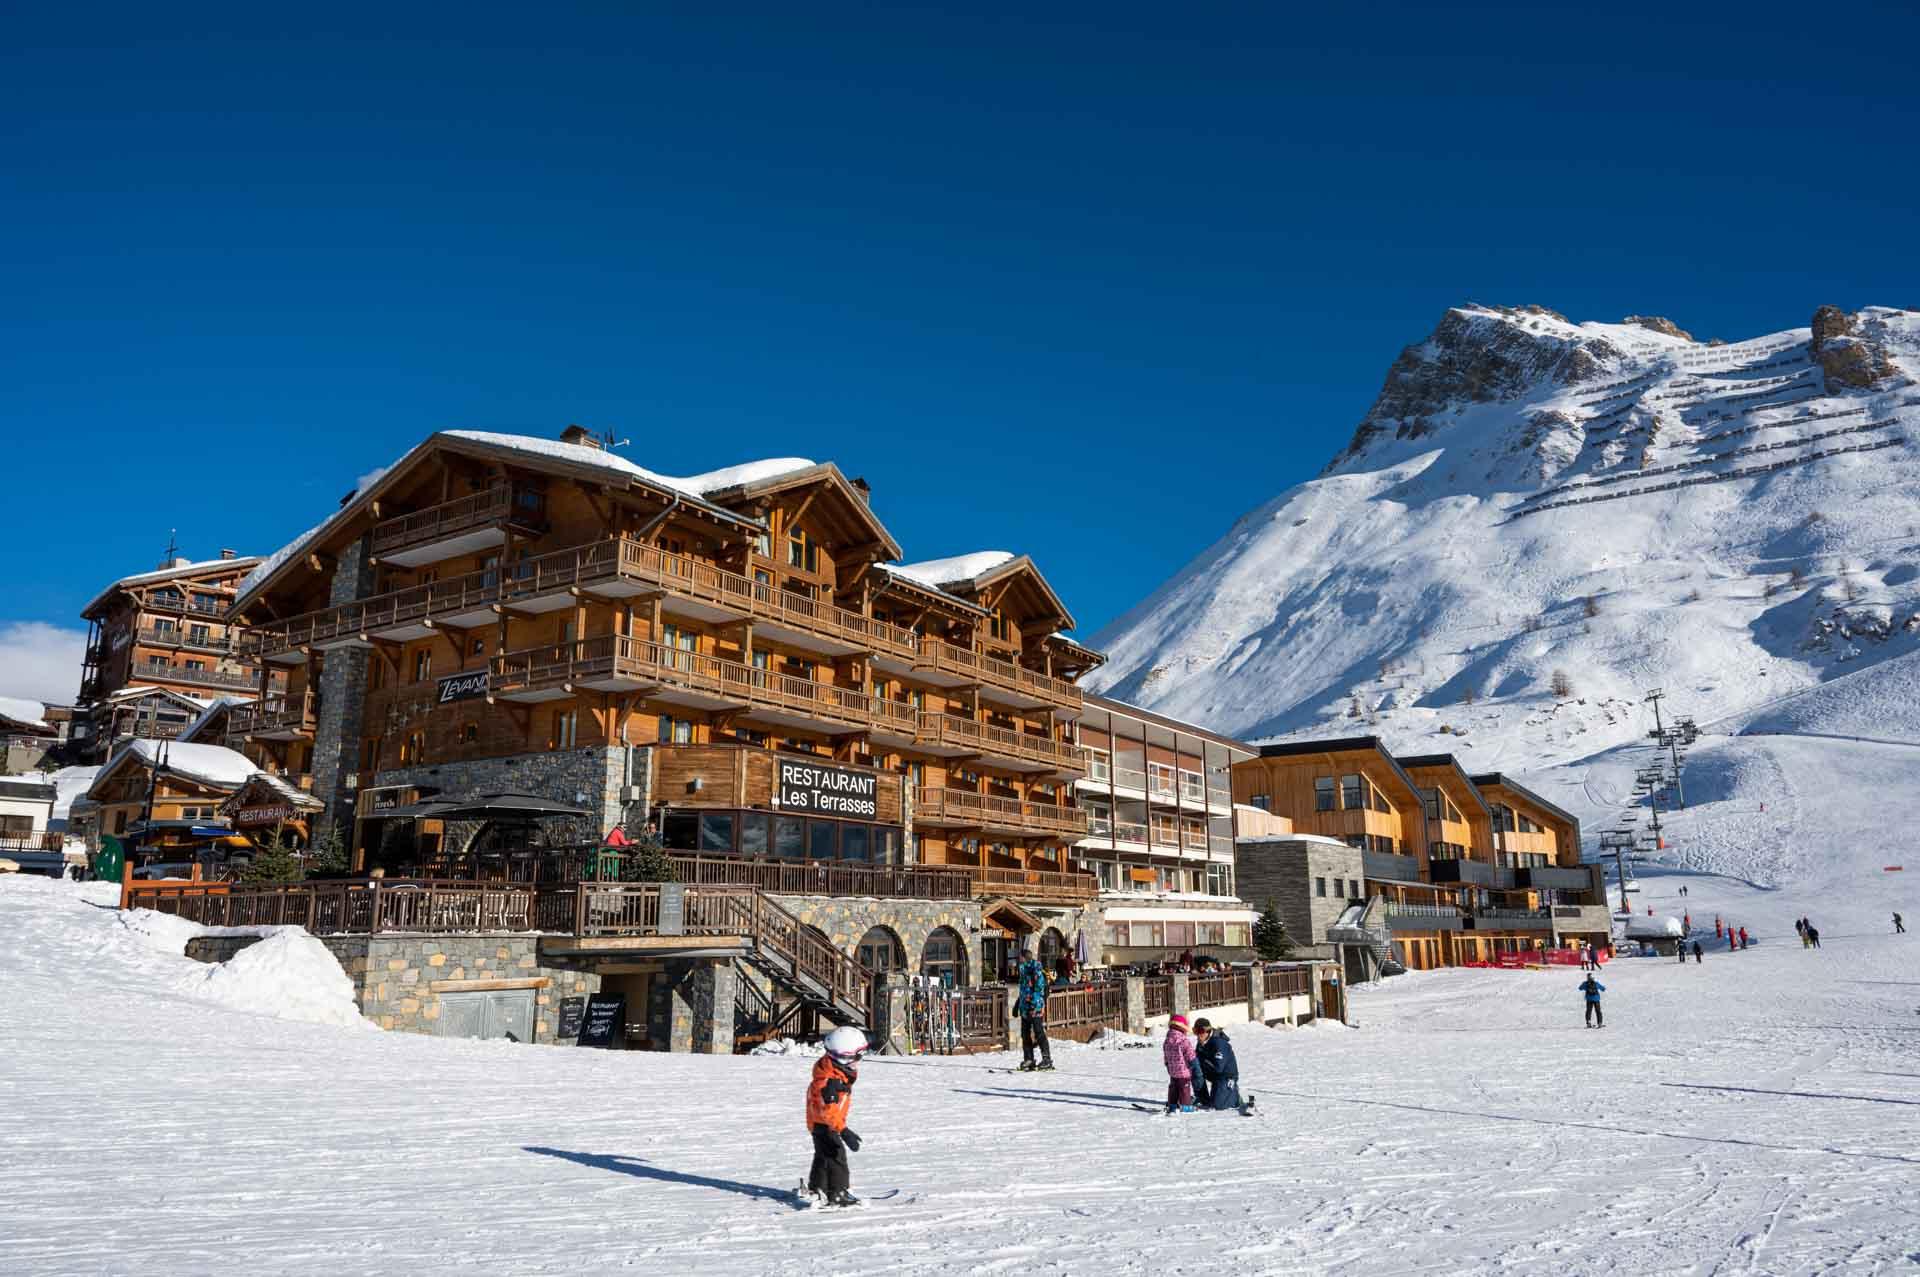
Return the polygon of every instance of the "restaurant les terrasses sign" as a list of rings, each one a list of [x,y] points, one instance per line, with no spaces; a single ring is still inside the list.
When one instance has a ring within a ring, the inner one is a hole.
[[[782,759],[778,764],[775,804],[784,810],[855,819],[873,820],[877,818],[877,775],[844,768],[817,765]]]

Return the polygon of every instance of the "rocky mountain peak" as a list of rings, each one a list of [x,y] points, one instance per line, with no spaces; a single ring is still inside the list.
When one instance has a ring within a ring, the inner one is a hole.
[[[1641,327],[1668,336],[1691,342],[1695,340],[1692,335],[1667,318],[1656,316],[1647,316],[1629,315],[1623,319],[1622,323]]]
[[[1879,325],[1857,313],[1851,314],[1834,305],[1822,305],[1812,316],[1810,349],[1813,359],[1820,364],[1829,383],[1856,388],[1868,388],[1898,372],[1879,338]]]

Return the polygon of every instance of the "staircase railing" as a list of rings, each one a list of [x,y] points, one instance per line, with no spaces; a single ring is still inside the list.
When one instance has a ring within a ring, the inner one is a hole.
[[[835,1000],[866,1013],[871,993],[871,973],[758,891],[729,894],[726,904],[744,924],[742,934],[750,935],[757,946],[789,961],[795,974],[810,980]]]

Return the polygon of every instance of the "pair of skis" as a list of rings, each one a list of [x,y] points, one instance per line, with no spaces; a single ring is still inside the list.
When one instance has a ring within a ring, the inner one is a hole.
[[[1161,1106],[1134,1103],[1129,1106],[1135,1110],[1154,1115],[1170,1116],[1174,1111]],[[1235,1109],[1241,1116],[1249,1117],[1257,1116],[1255,1108],[1255,1097],[1250,1096]],[[1214,1111],[1210,1109],[1203,1110],[1189,1107],[1176,1111],[1185,1112]]]

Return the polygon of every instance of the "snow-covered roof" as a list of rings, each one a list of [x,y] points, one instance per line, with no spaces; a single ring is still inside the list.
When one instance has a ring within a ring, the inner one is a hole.
[[[191,743],[209,721],[225,710],[237,705],[252,703],[256,698],[249,696],[220,696],[207,706],[195,720],[183,731],[178,739],[182,742]]]
[[[1635,915],[1626,921],[1626,933],[1629,939],[1659,939],[1680,937],[1685,934],[1681,918],[1669,916],[1641,916]]]
[[[29,728],[48,728],[49,724],[45,720],[45,703],[35,700],[0,695],[0,717]]]
[[[165,581],[170,579],[190,576],[212,569],[225,568],[233,570],[248,568],[260,562],[258,556],[239,556],[237,557],[193,562],[178,560],[168,567],[122,577],[108,585],[81,610],[83,616],[103,603],[115,590]]]
[[[686,477],[672,477],[655,472],[601,448],[535,436],[474,430],[451,430],[436,433],[390,464],[361,477],[351,498],[341,508],[264,559],[239,583],[236,606],[244,604],[251,593],[335,524],[353,515],[356,500],[390,473],[403,470],[411,457],[442,439],[451,439],[558,461],[642,482],[688,497],[703,508],[737,522],[759,525],[760,521],[708,501],[706,494],[815,467],[814,461],[800,458],[775,458],[743,463]]]
[[[282,797],[293,807],[308,810],[320,810],[324,804],[309,793],[300,789],[280,775],[264,771],[259,771],[249,778],[249,783],[264,784]]]
[[[261,769],[240,753],[221,746],[177,742],[166,742],[138,737],[123,744],[100,772],[102,776],[114,771],[130,754],[150,766],[163,755],[166,772],[216,788],[236,789]]]
[[[58,769],[48,778],[55,787],[57,794],[51,817],[55,822],[67,819],[74,802],[86,794],[102,769],[98,766],[77,766]]]
[[[920,584],[935,588],[971,582],[1011,562],[1016,557],[1011,551],[987,550],[919,562],[887,565],[887,570]]]

